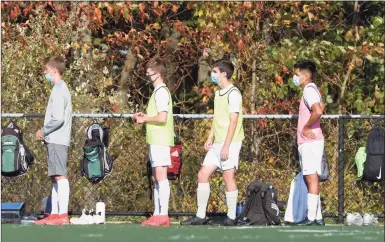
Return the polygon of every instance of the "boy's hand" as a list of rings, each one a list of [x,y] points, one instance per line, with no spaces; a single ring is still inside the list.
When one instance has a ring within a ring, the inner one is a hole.
[[[140,115],[136,118],[137,124],[141,124],[145,122],[146,122],[147,116],[146,114],[141,113],[141,115]]]
[[[213,143],[213,139],[212,138],[208,138],[204,145],[204,149],[207,151],[209,151],[209,150],[211,147]]]
[[[42,130],[41,129],[37,131],[36,134],[36,140],[44,140],[44,136],[42,134]]]
[[[312,129],[306,126],[303,128],[302,135],[305,136],[307,138],[311,139],[315,139],[316,137],[314,133],[313,134]]]
[[[136,113],[134,115],[134,119],[137,119],[139,117],[145,115],[141,112]]]
[[[320,103],[321,108],[322,110],[322,114],[324,112],[326,108],[326,104],[322,102],[323,103]]]
[[[223,146],[223,147],[220,154],[222,160],[227,160],[229,155],[229,147],[227,146]]]

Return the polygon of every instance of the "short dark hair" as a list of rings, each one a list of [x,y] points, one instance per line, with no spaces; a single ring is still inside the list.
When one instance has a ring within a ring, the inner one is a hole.
[[[308,60],[304,60],[297,62],[294,66],[295,70],[296,69],[298,68],[301,72],[302,70],[309,71],[311,74],[313,78],[316,73],[316,66],[312,61]]]
[[[164,78],[166,73],[166,68],[165,63],[163,59],[159,57],[155,57],[151,59],[147,62],[147,63],[145,67],[146,70],[150,68],[151,69],[156,72],[159,72],[162,78]]]
[[[54,56],[52,57],[48,57],[43,60],[44,65],[46,66],[48,65],[56,69],[57,69],[61,76],[64,72],[65,68],[65,58],[61,56]]]
[[[212,68],[213,68],[217,67],[220,71],[221,72],[225,72],[228,79],[230,79],[234,72],[234,66],[231,61],[222,59],[216,61],[212,64]]]

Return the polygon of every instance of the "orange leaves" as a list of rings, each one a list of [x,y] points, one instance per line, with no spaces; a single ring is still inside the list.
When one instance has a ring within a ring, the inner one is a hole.
[[[173,13],[177,13],[177,12],[179,8],[179,6],[175,5],[173,5],[172,10]]]
[[[289,74],[290,73],[288,69],[285,65],[282,65],[281,70],[284,74]]]
[[[276,73],[275,76],[275,80],[277,84],[282,85],[283,84],[283,80],[282,76]]]

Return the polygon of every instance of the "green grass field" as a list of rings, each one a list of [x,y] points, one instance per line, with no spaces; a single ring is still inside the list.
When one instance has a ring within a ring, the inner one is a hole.
[[[292,241],[301,242],[309,241],[314,242],[318,241],[327,242],[358,241],[384,241],[384,228],[381,226],[373,227],[358,227],[336,226],[314,227],[290,227],[286,226],[270,227],[226,227],[204,226],[197,227],[173,225],[168,228],[143,227],[138,224],[117,224],[95,225],[70,225],[58,227],[54,226],[18,225],[2,224],[2,242],[43,242],[47,241],[60,242],[95,242],[99,241],[118,242],[130,241],[141,242],[198,241],[220,242],[221,241],[274,241],[285,242]]]

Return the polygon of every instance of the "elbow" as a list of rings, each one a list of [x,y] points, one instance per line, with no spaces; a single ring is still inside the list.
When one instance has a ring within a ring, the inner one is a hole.
[[[317,117],[321,117],[322,115],[322,110],[317,110],[316,113]]]
[[[163,124],[165,124],[167,121],[167,116],[165,117],[160,117],[160,118],[159,122]]]

